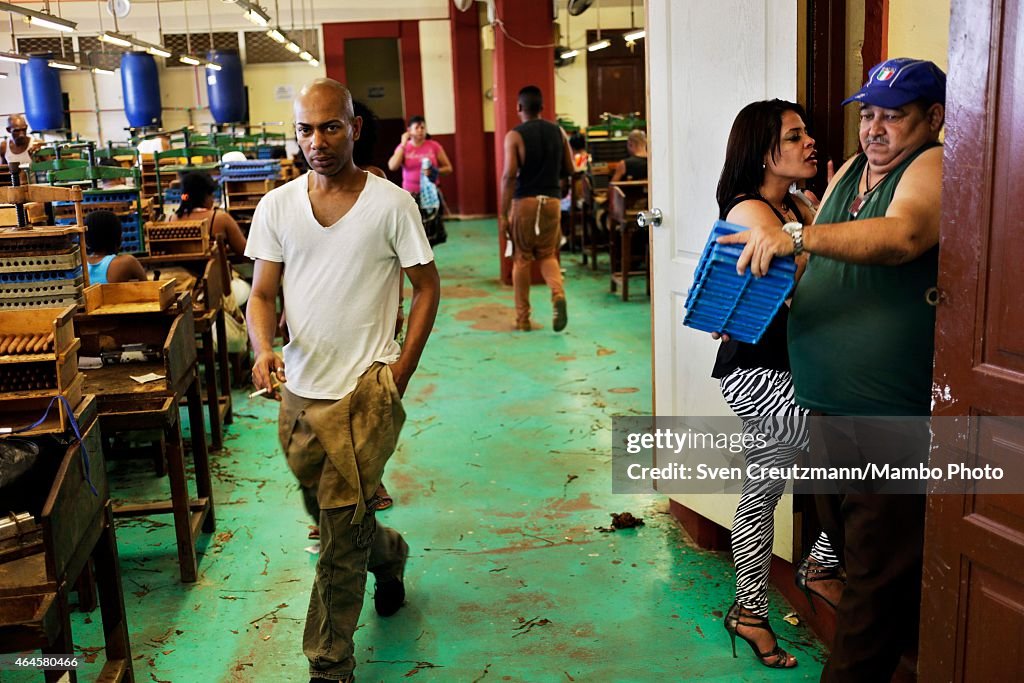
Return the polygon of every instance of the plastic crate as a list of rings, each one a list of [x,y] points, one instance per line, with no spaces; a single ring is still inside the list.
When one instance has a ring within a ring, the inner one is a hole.
[[[736,273],[736,265],[744,245],[722,245],[715,242],[719,237],[747,230],[742,227],[719,220],[714,225],[695,272],[694,282],[689,291],[685,305],[686,310],[683,325],[707,332],[722,332],[741,342],[757,343],[791,292],[795,281],[796,264],[792,256],[772,259],[768,274],[756,279],[748,269],[742,277]]]

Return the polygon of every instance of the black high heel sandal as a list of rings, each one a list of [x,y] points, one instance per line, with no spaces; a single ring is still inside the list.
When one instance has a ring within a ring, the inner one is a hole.
[[[795,575],[796,586],[802,591],[812,608],[812,612],[816,613],[816,608],[812,596],[816,596],[835,610],[837,605],[822,593],[813,589],[812,584],[819,581],[836,580],[846,583],[845,571],[839,566],[827,567],[822,565],[808,556],[800,564]]]
[[[771,627],[768,619],[744,612],[738,602],[734,602],[724,619],[724,625],[731,638],[734,659],[738,657],[735,644],[737,636],[746,642],[764,666],[775,669],[786,669],[798,666],[795,657],[790,665],[791,656],[778,645],[778,639]],[[767,653],[760,652],[755,642],[738,633],[739,626],[763,629],[769,632],[776,641],[775,647]]]

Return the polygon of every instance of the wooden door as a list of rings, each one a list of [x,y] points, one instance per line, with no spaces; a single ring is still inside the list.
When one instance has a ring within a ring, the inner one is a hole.
[[[952,0],[939,287],[945,297],[937,310],[933,463],[955,456],[953,448],[966,447],[983,459],[1019,463],[1024,459],[1024,430],[1021,419],[994,416],[1024,416],[1024,299],[1019,293],[1024,260],[1024,100],[1024,0]],[[919,681],[986,681],[1019,680],[1024,666],[1021,648],[1024,626],[1024,495],[946,495],[930,497],[927,510]],[[959,425],[949,424],[959,415]]]
[[[601,117],[603,113],[622,114],[638,113],[642,119],[646,114],[645,40],[638,40],[632,48],[626,45],[622,37],[622,31],[601,31],[601,37],[610,40],[612,44],[608,48],[587,54],[588,100],[588,115],[590,124],[602,123]],[[597,40],[597,33],[594,31],[587,31],[588,44]]]

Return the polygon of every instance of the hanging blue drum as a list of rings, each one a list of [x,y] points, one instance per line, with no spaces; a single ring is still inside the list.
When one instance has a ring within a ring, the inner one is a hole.
[[[59,70],[48,66],[50,56],[30,56],[27,63],[21,65],[20,72],[24,105],[27,120],[32,130],[57,130],[65,127],[65,118],[59,74]]]
[[[206,72],[208,97],[211,113],[216,123],[220,124],[242,122],[247,118],[247,106],[243,80],[241,59],[236,50],[208,51],[207,59],[220,65],[221,69],[217,71],[207,68]]]
[[[125,112],[130,126],[136,128],[161,125],[162,107],[157,66],[153,56],[143,52],[125,52],[121,59],[121,74]]]

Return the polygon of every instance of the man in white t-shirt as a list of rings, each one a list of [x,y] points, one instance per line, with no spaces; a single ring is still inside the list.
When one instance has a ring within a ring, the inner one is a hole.
[[[28,133],[28,126],[26,118],[23,114],[13,114],[8,117],[7,130],[9,134],[9,139],[0,141],[0,155],[6,165],[17,161],[21,166],[26,171],[32,162],[31,154],[44,144],[42,140],[31,137]]]
[[[353,142],[359,137],[362,120],[354,115],[348,89],[332,79],[319,79],[304,87],[295,101],[296,136],[312,171],[268,193],[259,203],[253,218],[245,255],[255,260],[253,289],[248,304],[248,326],[255,354],[253,383],[282,402],[278,435],[290,466],[311,504],[320,510],[321,546],[302,645],[309,662],[311,681],[351,681],[355,664],[352,639],[362,606],[367,570],[376,574],[375,608],[382,617],[396,613],[405,599],[403,573],[409,547],[397,532],[376,523],[374,494],[405,417],[401,400],[434,323],[440,295],[440,279],[412,197],[390,182],[358,169],[352,161]],[[402,270],[414,286],[404,347],[393,341]],[[273,350],[277,297],[282,278],[290,339],[282,360]]]

